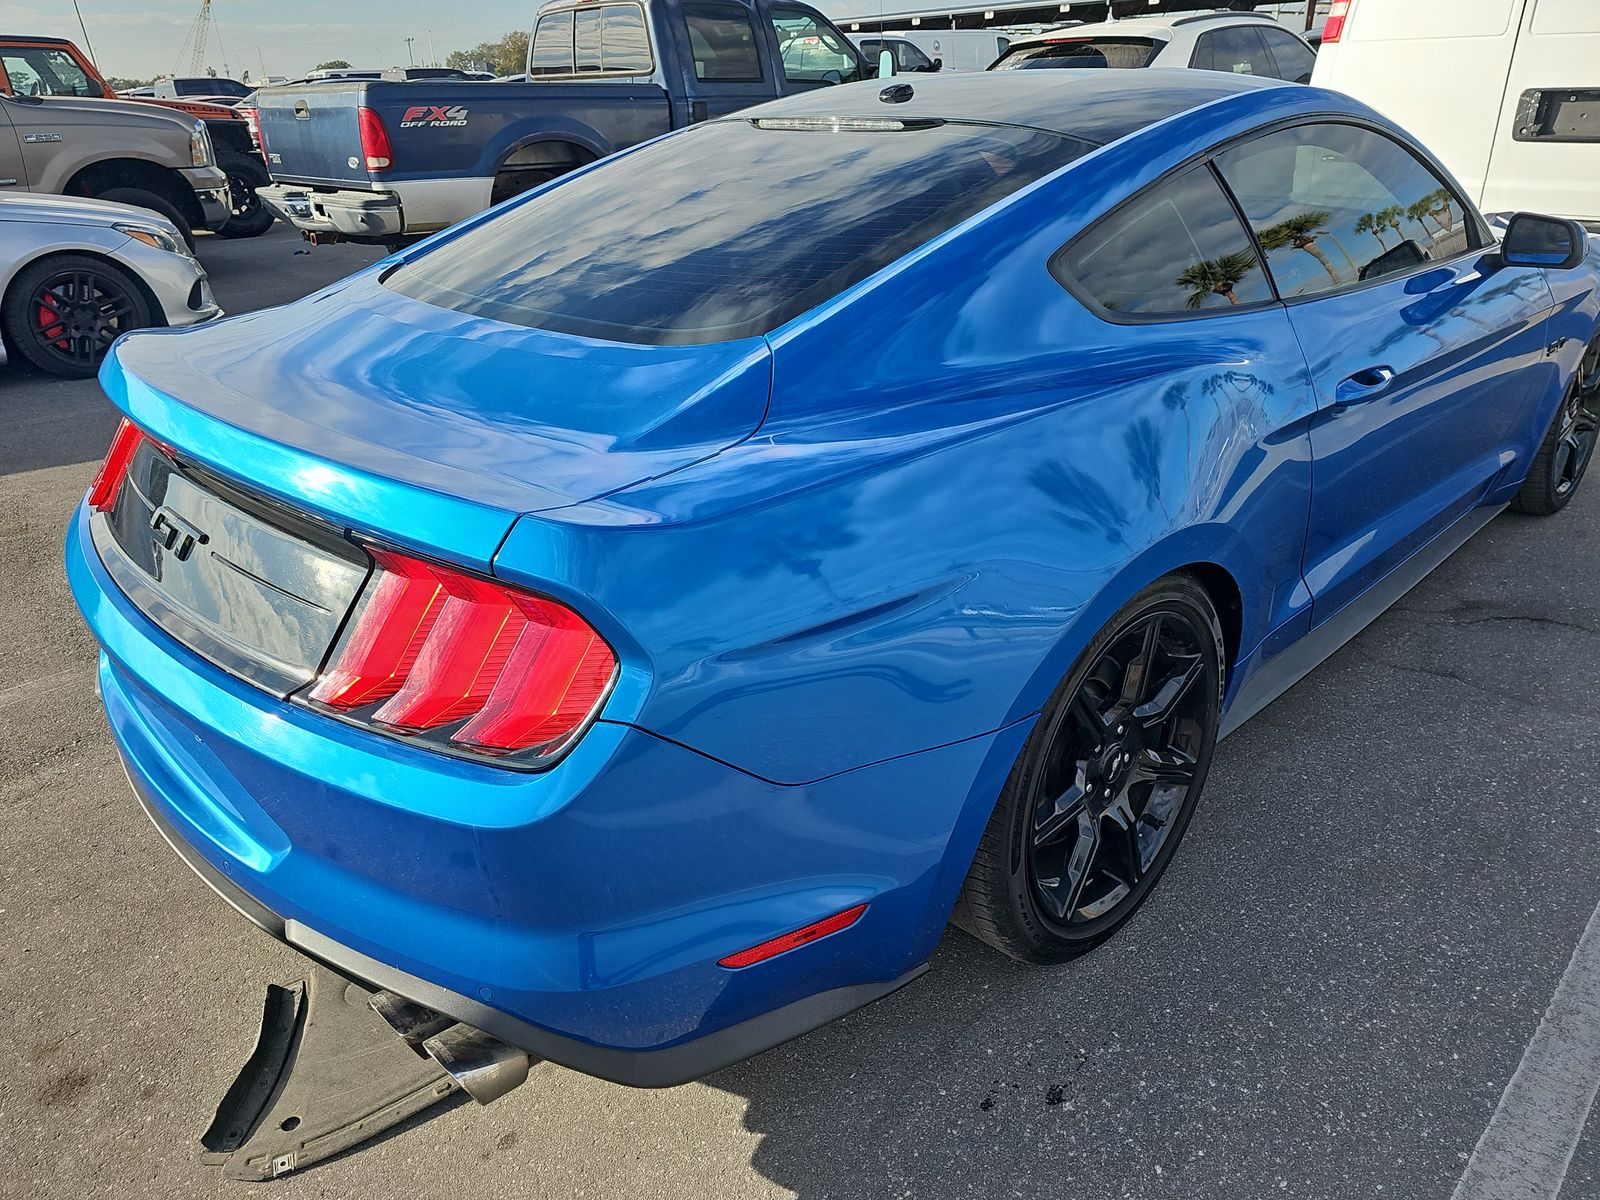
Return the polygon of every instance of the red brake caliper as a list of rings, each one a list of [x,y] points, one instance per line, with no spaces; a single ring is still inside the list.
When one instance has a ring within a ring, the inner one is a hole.
[[[64,333],[65,327],[56,310],[50,306],[55,301],[47,294],[45,298],[49,303],[41,302],[38,311],[37,318],[40,328],[47,338],[54,336],[53,329],[58,328]],[[56,348],[65,351],[69,349],[66,338],[61,336],[55,343]]]

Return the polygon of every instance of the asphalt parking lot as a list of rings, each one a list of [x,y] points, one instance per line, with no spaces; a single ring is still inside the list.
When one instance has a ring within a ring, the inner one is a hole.
[[[1184,848],[1155,897],[1112,944],[1065,968],[1023,968],[951,930],[924,979],[869,1010],[702,1082],[664,1091],[634,1091],[540,1064],[526,1086],[489,1108],[447,1104],[377,1144],[270,1185],[231,1185],[199,1162],[198,1135],[252,1045],[264,983],[301,977],[299,959],[240,920],[171,854],[128,793],[93,690],[94,650],[68,595],[60,564],[63,528],[108,442],[116,417],[94,383],[51,382],[14,366],[0,370],[0,497],[10,646],[0,660],[0,1024],[10,1035],[0,1078],[0,1195],[40,1197],[237,1195],[252,1187],[288,1197],[1037,1197],[1264,1198],[1600,1196],[1600,1119],[1592,1117],[1564,1176],[1549,1165],[1522,1191],[1458,1183],[1491,1118],[1510,1107],[1546,1131],[1578,1127],[1592,1099],[1600,1004],[1575,952],[1600,899],[1600,688],[1600,479],[1555,519],[1503,516],[1324,668],[1223,745]],[[255,242],[202,242],[221,303],[235,313],[296,297],[378,256],[349,246],[306,250],[282,228]],[[1540,1031],[1558,987],[1567,1000]]]

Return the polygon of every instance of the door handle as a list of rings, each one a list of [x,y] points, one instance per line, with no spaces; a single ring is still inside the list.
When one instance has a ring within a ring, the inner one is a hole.
[[[1387,366],[1374,366],[1352,374],[1338,384],[1335,393],[1335,408],[1342,408],[1376,398],[1384,392],[1395,377],[1393,369]]]

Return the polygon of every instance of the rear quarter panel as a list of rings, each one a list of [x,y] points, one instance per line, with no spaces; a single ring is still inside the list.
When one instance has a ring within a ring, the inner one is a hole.
[[[1085,224],[1175,162],[1227,133],[1228,121],[1202,111],[1167,132],[1105,150],[1017,197],[1003,220],[979,217],[774,335],[774,384],[768,419],[754,438],[688,470],[579,507],[523,518],[496,559],[496,572],[536,583],[558,578],[572,603],[604,607],[648,655],[611,713],[768,778],[795,783],[999,729],[1036,713],[1088,639],[1130,597],[1164,572],[1194,562],[1220,565],[1242,591],[1240,645],[1254,667],[1303,629],[1310,612],[1298,571],[1309,504],[1308,420],[1315,409],[1304,360],[1280,307],[1154,326],[1111,325],[1088,312],[1047,273],[1049,256]],[[1239,106],[1282,112],[1286,99],[1257,95]]]

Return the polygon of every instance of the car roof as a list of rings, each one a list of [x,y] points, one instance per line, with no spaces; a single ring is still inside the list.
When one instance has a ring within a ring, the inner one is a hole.
[[[1102,36],[1159,37],[1170,41],[1178,28],[1205,23],[1226,23],[1249,22],[1282,25],[1266,14],[1243,12],[1215,12],[1178,16],[1125,18],[1114,21],[1063,26],[1038,33],[1013,37],[1010,43],[1013,47],[1030,45],[1062,38],[1073,39]]]
[[[1268,88],[1301,86],[1275,79],[1219,72],[1153,68],[1135,71],[1018,71],[939,74],[866,81],[805,92],[762,105],[754,114],[760,117],[848,117],[940,119],[1037,128],[1103,145],[1162,120],[1236,94]],[[909,87],[913,96],[901,102],[884,102],[882,93]]]

